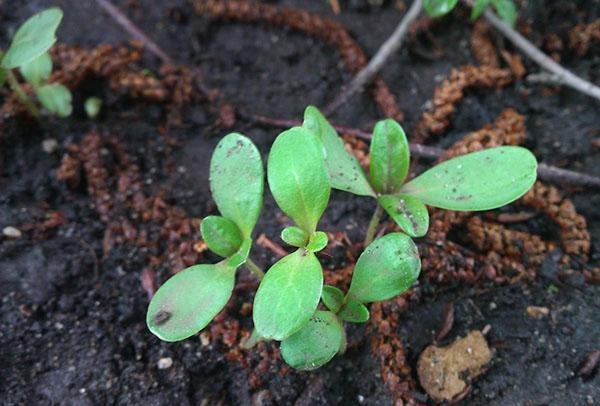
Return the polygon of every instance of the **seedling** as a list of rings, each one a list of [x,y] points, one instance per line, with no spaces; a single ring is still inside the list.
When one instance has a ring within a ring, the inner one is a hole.
[[[52,70],[52,61],[48,51],[56,41],[56,31],[62,19],[63,13],[59,8],[53,7],[39,13],[29,18],[17,31],[8,50],[4,53],[0,52],[0,87],[6,81],[16,95],[32,116],[39,119],[40,115],[37,105],[29,97],[13,73],[13,69],[18,68],[21,75],[34,89],[39,103],[49,111],[61,117],[70,116],[72,109],[71,103],[72,96],[69,90],[60,83],[48,83]]]
[[[303,126],[311,130],[322,140],[326,153],[326,163],[333,188],[376,199],[377,206],[365,237],[365,246],[370,245],[384,209],[405,233],[412,237],[423,237],[426,233],[430,222],[426,205],[450,210],[471,211],[489,210],[503,206],[522,196],[535,183],[537,163],[532,153],[522,147],[506,146],[489,149],[461,156],[441,163],[405,184],[410,158],[409,144],[401,126],[391,118],[378,122],[374,127],[370,150],[370,177],[366,175],[355,157],[347,152],[341,139],[335,130],[315,107],[309,106],[305,111]]]
[[[222,216],[209,216],[201,222],[201,233],[209,249],[225,259],[216,264],[205,264],[195,265],[177,273],[161,286],[152,299],[148,308],[146,321],[150,331],[164,341],[178,341],[192,336],[208,325],[227,303],[234,287],[236,270],[246,263],[254,274],[262,278],[262,271],[248,258],[252,243],[251,236],[263,204],[264,178],[263,168],[259,152],[249,139],[237,133],[232,133],[223,138],[218,144],[211,160],[210,169],[210,184],[212,195]]]
[[[255,329],[249,341],[280,340],[283,360],[294,368],[308,370],[320,367],[346,349],[345,323],[365,323],[369,318],[368,303],[390,299],[403,293],[417,281],[421,265],[417,247],[411,238],[426,235],[429,221],[427,206],[466,211],[494,209],[508,203],[523,195],[535,182],[537,163],[530,151],[520,147],[499,147],[469,154],[443,162],[406,183],[410,157],[408,141],[401,126],[393,120],[382,120],[375,125],[371,147],[370,176],[366,175],[356,158],[349,153],[335,130],[315,107],[309,106],[305,112],[303,125],[282,132],[272,144],[267,167],[268,182],[275,201],[294,224],[282,230],[281,238],[297,250],[274,263],[262,279],[254,299],[253,318]],[[215,265],[196,265],[177,274],[163,285],[152,300],[148,310],[147,323],[153,333],[167,341],[181,340],[194,334],[207,325],[225,305],[231,295],[237,267],[244,263],[251,264],[248,255],[252,241],[251,236],[262,205],[263,181],[262,164],[257,150],[248,139],[238,134],[230,134],[219,143],[211,161],[210,180],[211,190],[222,216],[210,216],[203,220],[201,227],[203,237],[210,249],[227,259]],[[328,242],[327,235],[316,228],[328,203],[331,188],[374,198],[378,204],[365,237],[365,249],[356,263],[349,289],[346,293],[333,286],[323,286],[323,270],[315,253],[325,248]],[[394,232],[371,241],[384,209],[404,232]],[[263,273],[251,265],[258,278]]]
[[[84,103],[84,109],[87,115],[90,119],[95,119],[99,114],[103,103],[102,99],[101,99],[97,97],[89,97]]]
[[[513,1],[514,0],[474,0],[471,13],[471,20],[475,20],[484,12],[487,7],[492,6],[493,8],[504,22],[513,28],[517,18],[517,9]],[[424,0],[423,6],[427,13],[432,17],[440,17],[450,12],[457,4],[459,0]]]

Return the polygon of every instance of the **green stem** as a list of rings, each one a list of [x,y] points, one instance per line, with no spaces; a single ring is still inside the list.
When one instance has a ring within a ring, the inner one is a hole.
[[[253,273],[255,277],[260,280],[262,279],[264,275],[264,271],[253,261],[248,257],[246,260],[245,265],[248,270]]]
[[[29,97],[25,92],[10,69],[6,69],[7,80],[11,89],[13,90],[21,102],[28,111],[34,118],[39,119],[40,117],[40,113],[38,109]]]
[[[364,242],[364,249],[373,241],[376,230],[380,222],[383,213],[383,209],[381,205],[377,204],[377,206],[369,224],[366,234]]]

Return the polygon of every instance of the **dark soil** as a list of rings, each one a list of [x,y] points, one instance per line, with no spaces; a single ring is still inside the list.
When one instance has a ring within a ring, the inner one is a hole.
[[[123,203],[116,201],[110,215],[126,219],[152,243],[142,247],[125,239],[106,247],[106,228],[87,190],[86,179],[74,189],[57,179],[56,171],[70,144],[79,144],[91,130],[115,137],[140,173],[144,193],[181,209],[190,218],[200,218],[216,211],[208,189],[208,164],[212,150],[225,131],[215,127],[215,116],[204,102],[182,108],[183,124],[166,126],[164,105],[116,96],[102,80],[87,80],[74,92],[76,109],[66,121],[50,118],[37,125],[23,117],[8,119],[0,136],[0,229],[10,225],[24,230],[21,239],[0,238],[0,404],[166,404],[394,404],[394,396],[382,378],[379,360],[370,347],[372,328],[349,326],[350,350],[317,372],[299,373],[284,367],[272,345],[241,353],[215,333],[177,343],[162,343],[147,330],[144,320],[148,298],[140,279],[150,257],[163,259],[154,269],[159,284],[173,272],[159,222],[145,222]],[[600,291],[577,272],[559,279],[560,251],[547,256],[535,280],[506,285],[488,283],[437,286],[423,281],[397,326],[414,380],[418,354],[432,342],[447,302],[455,302],[455,324],[443,344],[489,324],[488,339],[496,354],[487,373],[474,382],[464,404],[595,404],[600,402],[600,374],[595,371],[585,379],[577,375],[579,364],[600,345]],[[219,21],[196,15],[184,0],[144,2],[128,1],[114,2],[180,62],[201,68],[208,86],[220,90],[224,98],[242,111],[284,118],[300,118],[306,104],[325,105],[350,77],[333,48],[297,32],[254,25]],[[599,104],[568,90],[554,91],[520,81],[502,90],[473,90],[459,104],[449,132],[435,143],[443,148],[491,121],[508,106],[527,117],[528,145],[542,162],[600,175],[600,149],[592,143],[600,138]],[[444,55],[435,56],[431,41],[421,38],[392,58],[382,73],[405,115],[404,128],[414,127],[439,81],[455,67],[474,62],[468,47],[470,25],[459,11],[429,31]],[[91,1],[66,0],[0,1],[0,42],[4,47],[21,20],[51,4],[62,7],[66,15],[58,35],[61,42],[93,47],[101,43],[124,44],[128,36]],[[287,0],[273,3],[298,6],[341,21],[370,56],[395,26],[401,14],[389,1],[377,8],[362,0],[342,1],[343,13],[335,18],[326,1],[308,2]],[[530,37],[539,43],[546,34],[564,32],[579,22],[591,22],[600,16],[598,1],[528,1],[522,17],[534,28]],[[373,207],[372,202],[335,191],[320,228],[329,231],[345,231],[352,242],[360,242]],[[592,239],[589,267],[597,266],[600,258],[600,193],[569,188],[564,190],[587,220]],[[366,92],[340,109],[334,121],[367,129],[381,114]],[[233,296],[224,325],[250,331],[251,319],[242,306],[252,302],[253,289],[239,288]],[[581,58],[564,51],[563,64],[598,83],[600,53],[597,46]],[[257,229],[275,242],[286,221],[269,196]],[[277,131],[239,119],[234,129],[251,136],[265,156]],[[555,228],[543,215],[515,227],[557,240]],[[105,101],[99,121],[87,120],[80,104],[94,94]],[[116,189],[117,153],[108,146],[100,152],[110,172],[109,186]],[[256,244],[253,256],[265,268],[277,259],[272,252]],[[331,270],[345,267],[345,253],[334,251],[322,261]],[[549,315],[538,320],[527,315],[527,306],[547,306]],[[65,219],[58,226],[40,226],[56,211]],[[409,394],[418,402],[430,402],[418,384]],[[55,152],[43,152],[42,141],[52,139],[59,143]],[[157,60],[146,54],[142,65],[156,71]],[[170,357],[174,363],[168,369],[158,369],[159,359]],[[201,262],[216,261],[216,257],[203,252]],[[200,233],[194,231],[185,241],[198,242]],[[244,269],[237,279],[252,281]]]

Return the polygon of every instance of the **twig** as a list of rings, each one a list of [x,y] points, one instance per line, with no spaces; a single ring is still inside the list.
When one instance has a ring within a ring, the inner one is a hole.
[[[363,89],[364,86],[369,83],[380,70],[392,54],[396,52],[401,46],[410,26],[418,17],[422,8],[422,0],[413,0],[412,5],[390,37],[383,43],[377,52],[365,67],[346,85],[335,99],[324,108],[324,114],[329,115],[347,101],[353,95],[357,92]]]
[[[569,87],[600,101],[600,87],[597,86],[583,79],[564,68],[541,51],[518,32],[506,24],[489,9],[485,11],[484,16],[488,23],[503,34],[509,40],[527,56],[539,65],[543,69],[547,71],[552,75],[555,82]]]
[[[600,189],[600,178],[595,176],[560,168],[542,163],[538,163],[538,175],[540,179],[551,182],[561,184],[567,184],[582,187],[589,187],[595,189]],[[273,118],[257,115],[249,115],[243,114],[244,117],[253,121],[258,124],[275,127],[279,127],[283,128],[301,125],[303,123],[299,120]],[[438,148],[414,143],[410,143],[410,152],[415,156],[428,159],[436,159],[440,157],[444,154],[445,150]],[[331,123],[334,128],[341,133],[357,137],[366,140],[370,140],[372,136],[369,132],[354,128],[352,128]]]

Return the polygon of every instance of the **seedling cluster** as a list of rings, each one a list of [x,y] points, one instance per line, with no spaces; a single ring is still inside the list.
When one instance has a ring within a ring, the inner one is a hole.
[[[234,286],[236,269],[245,263],[261,280],[253,304],[254,340],[280,340],[281,354],[286,363],[297,369],[310,370],[320,367],[345,350],[346,338],[344,323],[365,323],[369,318],[368,303],[391,299],[407,290],[417,281],[421,264],[417,247],[411,238],[424,236],[428,230],[429,217],[426,205],[451,210],[473,211],[494,209],[513,201],[528,191],[536,179],[537,162],[532,153],[524,148],[512,146],[499,147],[472,153],[443,162],[407,182],[410,159],[409,145],[402,127],[391,118],[378,122],[373,131],[369,176],[365,173],[356,158],[345,149],[343,141],[321,113],[310,105],[305,111],[303,125],[286,130],[276,138],[269,153],[267,169],[268,184],[276,203],[295,224],[282,230],[280,238],[296,250],[274,263],[264,275],[249,259],[252,232],[261,210],[263,191],[263,169],[259,153],[250,140],[239,134],[229,134],[219,142],[211,160],[210,181],[212,194],[222,216],[209,216],[201,223],[201,232],[208,248],[226,259],[214,265],[195,265],[174,275],[157,291],[148,308],[147,323],[151,331],[165,341],[175,341],[187,338],[204,328],[226,304]],[[323,271],[317,255],[328,243],[327,235],[318,229],[318,223],[328,204],[331,188],[371,198],[377,203],[373,218],[366,232],[365,248],[355,265],[349,289],[345,293],[336,286],[323,285]],[[373,236],[384,210],[402,231],[389,233],[373,241]]]
[[[29,18],[16,32],[8,49],[5,53],[0,50],[0,86],[7,82],[10,87],[32,116],[39,118],[40,114],[38,107],[30,98],[22,87],[12,69],[18,69],[23,79],[33,87],[38,101],[48,111],[61,117],[69,116],[72,111],[72,96],[70,91],[60,83],[48,83],[53,67],[52,60],[48,52],[56,41],[56,31],[63,17],[63,13],[59,8],[53,7],[39,13]]]
[[[517,9],[513,1],[514,0],[474,0],[472,5],[471,16],[471,20],[475,20],[490,6],[495,10],[503,21],[511,27],[515,25],[517,17]],[[458,3],[458,0],[424,0],[423,6],[427,13],[432,17],[439,17],[448,13],[454,9]]]

